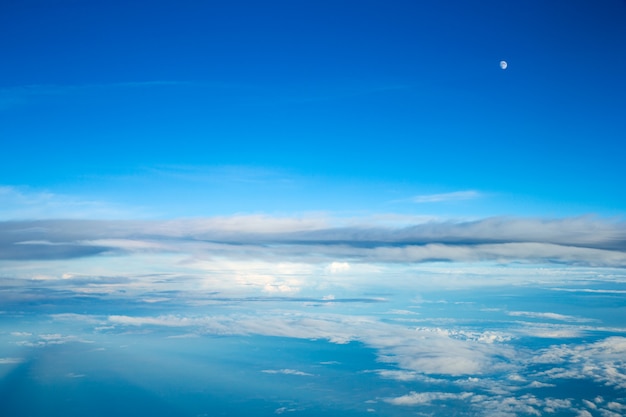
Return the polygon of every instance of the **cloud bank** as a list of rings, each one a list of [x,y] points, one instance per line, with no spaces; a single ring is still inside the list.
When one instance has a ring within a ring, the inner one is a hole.
[[[143,253],[172,253],[187,254],[195,258],[217,257],[291,261],[313,263],[331,263],[330,272],[348,271],[347,263],[415,263],[433,261],[468,262],[489,261],[506,262],[562,263],[576,265],[626,267],[626,222],[585,217],[557,219],[514,218],[488,218],[471,222],[433,221],[399,227],[390,227],[370,219],[335,219],[316,216],[295,218],[258,215],[239,216],[161,221],[117,221],[73,220],[4,221],[0,223],[0,260],[32,260],[63,259]]]

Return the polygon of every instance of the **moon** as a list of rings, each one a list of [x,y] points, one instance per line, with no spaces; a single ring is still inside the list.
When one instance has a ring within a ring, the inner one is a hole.
[[[502,60],[499,64],[501,69],[504,70],[508,67],[508,63],[506,61]]]

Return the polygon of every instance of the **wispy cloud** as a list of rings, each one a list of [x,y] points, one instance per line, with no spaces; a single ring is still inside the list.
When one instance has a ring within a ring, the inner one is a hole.
[[[466,400],[474,394],[467,392],[461,393],[431,392],[412,392],[408,394],[398,397],[386,399],[388,403],[395,405],[412,406],[417,405],[430,404],[435,401],[458,400]]]
[[[0,365],[5,365],[18,364],[24,362],[24,359],[20,358],[15,358],[9,357],[7,358],[0,358]]]
[[[297,370],[291,369],[285,369],[273,370],[269,369],[271,370],[263,370],[260,372],[271,374],[282,374],[286,375],[305,376],[313,376],[313,374]]]
[[[427,328],[413,329],[400,325],[387,323],[370,317],[350,316],[331,314],[307,314],[294,312],[288,315],[271,313],[260,316],[241,315],[233,316],[229,315],[196,317],[164,316],[152,317],[109,316],[108,321],[117,326],[132,326],[149,325],[173,328],[180,327],[195,327],[198,332],[209,334],[263,335],[304,339],[324,339],[336,344],[343,344],[353,341],[359,341],[377,350],[381,361],[396,364],[403,369],[428,374],[459,375],[480,374],[507,366],[502,359],[511,356],[510,348],[503,344],[504,339],[495,340],[489,336],[459,332],[450,332]],[[294,374],[294,370],[268,370],[268,373]]]
[[[456,201],[476,199],[482,196],[482,194],[476,191],[472,190],[466,190],[464,191],[459,191],[447,193],[435,194],[421,195],[415,196],[410,200],[415,203],[436,203]]]
[[[62,218],[85,219],[118,219],[138,216],[139,212],[135,209],[104,201],[92,200],[40,190],[35,190],[24,187],[0,186],[0,220],[49,219]]]
[[[517,316],[533,318],[540,319],[557,320],[561,321],[578,322],[589,322],[594,320],[569,315],[565,315],[557,313],[547,312],[538,312],[516,311],[511,311],[506,313],[511,316]]]

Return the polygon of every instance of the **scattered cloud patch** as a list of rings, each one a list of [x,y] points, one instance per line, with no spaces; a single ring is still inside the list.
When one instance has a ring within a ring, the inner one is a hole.
[[[540,319],[544,319],[564,321],[575,322],[587,322],[594,321],[591,319],[580,318],[574,316],[548,312],[538,312],[516,311],[511,311],[506,313],[511,316],[535,318]]]
[[[467,392],[459,393],[435,392],[410,392],[410,393],[399,397],[389,398],[384,401],[394,405],[410,406],[419,405],[429,405],[435,401],[458,400],[465,400],[472,396],[472,393]]]
[[[620,389],[626,389],[626,363],[623,358],[626,357],[626,337],[613,336],[594,343],[577,345],[560,345],[547,348],[534,357],[532,362],[542,364],[558,365],[548,370],[535,373],[534,377],[547,377],[551,379],[590,379],[602,384]]]
[[[0,365],[6,365],[23,363],[25,359],[19,358],[5,357],[7,358],[0,358]]]
[[[313,374],[297,370],[291,369],[281,369],[279,370],[263,370],[260,372],[271,374],[282,374],[287,375],[306,376],[314,376]]]

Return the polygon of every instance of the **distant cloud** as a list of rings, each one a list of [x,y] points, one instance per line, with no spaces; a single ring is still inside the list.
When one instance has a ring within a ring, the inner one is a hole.
[[[349,271],[350,269],[350,264],[347,262],[332,262],[331,264],[327,266],[326,270],[331,274],[336,274]]]
[[[560,379],[584,379],[588,378],[607,386],[611,386],[620,389],[626,389],[626,364],[623,359],[626,355],[626,337],[613,336],[597,342],[587,344],[554,346],[542,350],[533,358],[533,362],[546,365],[553,364],[554,368],[535,373],[534,377],[548,378],[549,380]]]
[[[384,227],[379,225],[335,226],[333,219],[315,217],[280,217],[254,215],[163,221],[141,221],[47,220],[0,222],[0,259],[60,259],[113,254],[152,253],[172,253],[187,254],[200,261],[209,255],[238,262],[242,259],[266,261],[288,265],[330,262],[328,272],[337,273],[352,268],[354,263],[410,263],[434,261],[467,262],[491,261],[510,262],[558,263],[594,266],[626,266],[626,223],[585,217],[556,219],[508,218],[490,218],[469,222],[429,222],[406,227]],[[268,290],[277,289],[280,293],[280,282],[269,282]],[[285,282],[290,289],[295,286]]]
[[[400,405],[409,406],[429,404],[435,401],[456,400],[464,400],[472,396],[474,394],[467,392],[460,393],[432,392],[420,392],[422,393],[413,392],[409,393],[409,394],[398,397],[386,399],[386,402],[395,405]]]
[[[84,343],[89,344],[94,343],[93,341],[84,339],[78,336],[72,335],[64,335],[55,333],[53,334],[39,334],[36,338],[29,340],[25,340],[16,342],[17,346],[36,347],[44,347],[52,345],[61,345],[69,343]]]
[[[197,331],[209,334],[261,335],[305,339],[325,339],[333,343],[344,344],[353,341],[359,341],[377,350],[382,362],[395,363],[402,369],[427,374],[454,375],[479,374],[506,366],[501,358],[510,356],[509,348],[502,343],[506,338],[492,338],[491,333],[451,332],[438,329],[424,328],[414,329],[399,325],[386,323],[372,318],[329,314],[303,314],[293,313],[286,317],[280,314],[266,314],[259,316],[216,316],[194,317],[167,316],[149,317],[109,316],[108,321],[116,325],[129,326],[151,325],[169,327],[194,327]],[[304,375],[300,371],[291,369],[269,370],[262,372],[276,374]]]
[[[538,312],[516,311],[511,311],[506,313],[511,316],[517,316],[533,318],[554,320],[574,322],[589,322],[594,320],[588,319],[576,317],[577,316],[564,315],[556,313],[544,312]]]
[[[7,358],[0,358],[0,365],[14,364],[18,364],[24,362],[24,359],[20,358],[13,358],[9,357]]]
[[[263,370],[260,372],[271,374],[282,374],[287,375],[306,376],[313,376],[313,374],[308,373],[297,370],[291,369],[282,369],[278,370]]]
[[[35,190],[24,187],[0,186],[0,220],[51,219],[63,218],[82,219],[92,219],[96,218],[117,219],[138,215],[137,211],[117,205],[101,201],[84,199],[72,196],[49,192],[44,190]]]
[[[475,199],[481,197],[481,195],[479,192],[472,190],[467,190],[465,191],[459,191],[455,192],[438,194],[420,195],[414,197],[410,200],[416,203],[435,203],[455,201]]]

